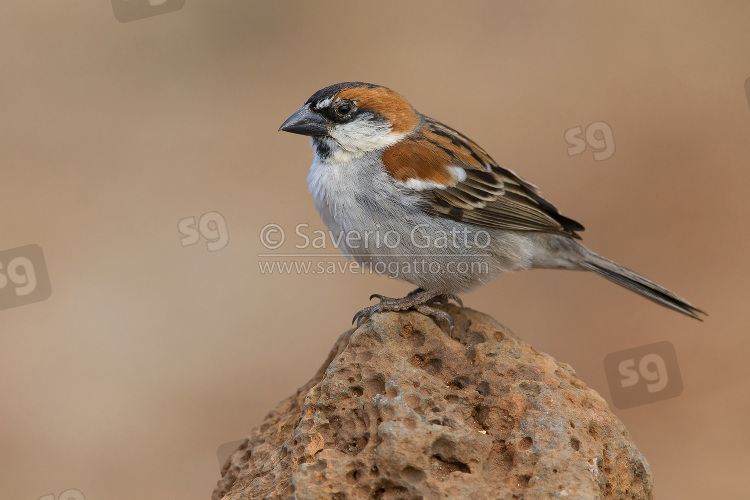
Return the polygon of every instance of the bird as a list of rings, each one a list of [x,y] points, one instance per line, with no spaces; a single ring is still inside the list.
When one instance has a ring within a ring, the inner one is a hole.
[[[361,82],[343,82],[318,90],[280,126],[278,130],[310,137],[314,154],[307,178],[316,209],[331,234],[336,235],[342,252],[363,267],[412,284],[418,288],[400,299],[373,294],[380,302],[357,311],[352,322],[359,324],[379,312],[414,310],[448,324],[452,336],[454,322],[448,313],[436,307],[453,300],[462,305],[458,294],[468,292],[505,272],[535,269],[561,269],[589,271],[663,306],[698,320],[706,313],[673,292],[635,272],[593,252],[581,242],[582,224],[565,216],[541,194],[539,188],[497,162],[483,148],[462,133],[417,111],[404,96],[384,86]]]

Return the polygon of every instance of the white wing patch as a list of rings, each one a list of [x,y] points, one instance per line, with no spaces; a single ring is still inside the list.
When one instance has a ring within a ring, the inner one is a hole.
[[[452,185],[447,185],[430,181],[418,179],[410,179],[406,181],[397,181],[396,184],[401,187],[405,187],[405,188],[419,191],[435,189],[445,189],[465,180],[467,177],[466,171],[462,167],[448,166],[447,168],[451,176],[455,181]]]
[[[436,189],[444,189],[448,187],[448,186],[442,184],[436,183],[429,181],[425,181],[417,179],[410,179],[404,182],[397,181],[396,184],[402,187],[418,191]]]
[[[455,179],[457,183],[462,182],[466,180],[467,176],[465,169],[461,167],[452,166],[448,166],[447,168],[451,174],[451,176]]]

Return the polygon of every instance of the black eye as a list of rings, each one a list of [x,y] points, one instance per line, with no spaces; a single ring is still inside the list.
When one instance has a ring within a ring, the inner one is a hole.
[[[345,117],[349,115],[355,108],[354,104],[350,101],[344,101],[335,105],[334,110],[337,115],[341,117]]]

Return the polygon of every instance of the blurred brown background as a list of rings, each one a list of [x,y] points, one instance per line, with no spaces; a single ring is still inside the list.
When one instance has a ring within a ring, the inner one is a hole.
[[[468,306],[489,313],[536,347],[573,366],[587,383],[611,401],[603,366],[606,354],[663,340],[675,344],[685,391],[678,397],[617,412],[652,465],[658,499],[750,498],[750,380],[747,357],[750,345],[749,278],[750,111],[744,85],[750,74],[750,4],[746,2],[494,2],[265,2],[242,0],[188,0],[181,10],[126,23],[115,20],[111,3],[5,0],[0,9],[0,251],[36,243],[43,249],[52,287],[50,299],[0,311],[0,499],[33,499],[75,488],[88,500],[134,498],[207,499],[219,477],[218,446],[242,438],[275,404],[309,379],[371,292],[402,296],[410,287],[375,275],[261,275],[261,227],[275,222],[291,233],[282,251],[295,252],[294,226],[303,222],[322,230],[305,182],[312,154],[304,138],[276,132],[279,124],[319,88],[341,81],[361,80],[384,84],[406,95],[418,110],[452,125],[479,142],[500,162],[537,184],[562,211],[586,225],[585,244],[672,289],[711,313],[705,324],[689,320],[587,273],[541,271],[504,276],[463,299]],[[178,222],[213,210],[226,220],[229,242],[222,250],[208,251],[205,241],[182,247]],[[610,159],[595,161],[592,149],[570,157],[564,131],[599,121],[609,124],[617,148]]]

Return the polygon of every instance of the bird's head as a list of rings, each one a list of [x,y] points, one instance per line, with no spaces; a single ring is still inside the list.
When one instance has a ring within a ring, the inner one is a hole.
[[[319,155],[323,156],[356,157],[387,148],[395,144],[418,128],[420,121],[420,116],[403,96],[385,87],[361,82],[347,82],[329,86],[314,93],[301,108],[289,117],[278,130],[305,135],[311,137]]]

